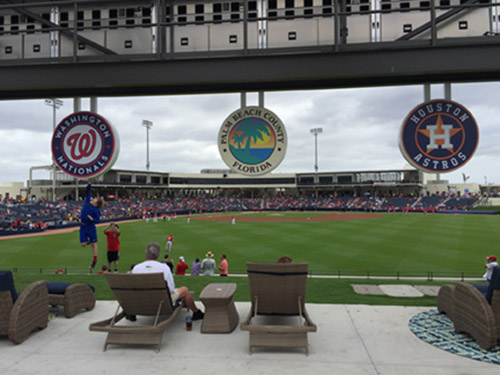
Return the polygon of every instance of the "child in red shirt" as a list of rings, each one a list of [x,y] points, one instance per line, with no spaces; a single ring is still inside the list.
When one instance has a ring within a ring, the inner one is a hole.
[[[104,233],[107,238],[107,247],[108,269],[111,273],[111,263],[114,262],[114,271],[117,272],[118,270],[118,265],[120,245],[119,237],[120,235],[120,231],[118,226],[116,223],[112,223],[104,229]]]

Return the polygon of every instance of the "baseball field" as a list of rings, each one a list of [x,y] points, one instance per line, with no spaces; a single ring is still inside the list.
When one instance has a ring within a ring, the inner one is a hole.
[[[167,235],[172,234],[174,238],[173,250],[170,254],[176,264],[179,256],[183,256],[190,267],[195,258],[202,259],[208,251],[214,252],[217,262],[222,252],[227,255],[230,274],[245,274],[245,261],[273,262],[281,255],[288,255],[296,262],[308,262],[312,275],[354,275],[364,279],[378,275],[425,276],[430,274],[435,278],[446,276],[482,277],[485,256],[497,253],[497,245],[500,241],[500,216],[491,215],[406,214],[395,213],[387,214],[266,212],[262,213],[236,213],[236,225],[231,225],[231,215],[193,215],[188,225],[185,217],[178,217],[176,221],[140,221],[120,223],[121,237],[120,272],[128,271],[131,265],[144,260],[144,247],[151,242],[158,242],[164,249]],[[91,259],[90,247],[80,247],[77,227],[64,233],[50,234],[0,240],[0,269],[15,269],[15,277],[21,284],[41,278],[50,279],[61,277],[72,282],[79,280],[95,284],[103,276],[88,273]],[[99,226],[99,253],[98,268],[106,262],[106,239]],[[194,283],[201,288],[207,282],[190,277],[176,277],[176,282],[184,284]],[[53,275],[58,268],[64,269],[66,275]],[[319,286],[321,296],[331,286]],[[109,294],[103,294],[103,298],[108,298]],[[335,279],[337,283],[346,281]]]

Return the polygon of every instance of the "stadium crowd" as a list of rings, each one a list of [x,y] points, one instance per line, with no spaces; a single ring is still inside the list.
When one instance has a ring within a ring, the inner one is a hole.
[[[282,196],[253,198],[231,197],[175,197],[163,199],[143,199],[131,198],[112,200],[107,201],[101,211],[101,221],[112,221],[143,218],[162,218],[172,215],[214,212],[315,210],[334,211],[400,212],[434,212],[456,210],[465,211],[470,210],[478,199],[477,196],[460,197],[444,194],[418,197],[410,196],[371,197],[366,195],[361,197],[345,196]],[[40,231],[50,228],[78,225],[83,201],[59,201],[55,202],[40,200],[36,202],[22,201],[10,199],[0,202],[0,234],[9,234],[13,232]]]

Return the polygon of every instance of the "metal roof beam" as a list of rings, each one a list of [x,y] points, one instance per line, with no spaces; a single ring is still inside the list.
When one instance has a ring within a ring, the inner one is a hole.
[[[500,77],[500,54],[499,41],[494,37],[483,37],[478,39],[470,38],[461,42],[455,41],[432,47],[423,43],[415,43],[413,48],[408,48],[413,42],[378,44],[362,49],[351,48],[337,52],[304,52],[299,49],[294,53],[229,56],[156,60],[154,55],[137,60],[109,60],[66,63],[55,63],[54,59],[48,59],[45,64],[0,65],[2,76],[0,83],[0,99],[21,99],[50,97],[168,95],[229,92],[298,90],[453,82],[499,81]]]

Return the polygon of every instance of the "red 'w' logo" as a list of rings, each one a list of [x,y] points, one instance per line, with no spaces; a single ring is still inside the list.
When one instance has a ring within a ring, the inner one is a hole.
[[[71,147],[71,156],[73,160],[78,160],[84,157],[90,156],[94,150],[96,143],[96,134],[94,130],[90,130],[89,133],[82,134],[82,133],[73,134],[68,138],[67,145]]]

